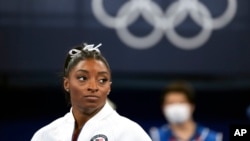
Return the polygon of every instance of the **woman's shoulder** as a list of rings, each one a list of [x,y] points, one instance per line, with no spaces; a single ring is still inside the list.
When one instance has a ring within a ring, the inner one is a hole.
[[[53,133],[51,132],[55,131],[67,122],[69,121],[69,118],[70,114],[68,113],[66,114],[65,115],[65,116],[60,117],[56,119],[55,119],[42,127],[35,132],[32,138],[33,141],[36,138],[40,138],[44,135],[48,133]]]
[[[71,116],[70,113],[68,113],[63,116],[57,118],[53,120],[42,128],[56,128],[58,126],[65,124],[67,122],[71,122],[74,120],[69,117]]]
[[[117,114],[112,120],[112,122],[114,122],[117,126],[128,127],[141,128],[141,124],[140,126],[139,123],[134,120],[131,119],[131,118]]]
[[[150,137],[149,136],[142,126],[137,122],[136,121],[129,118],[128,117],[117,114],[112,120],[113,127],[115,128],[115,132],[116,136],[117,139],[122,136],[124,139],[125,140],[140,140],[151,141]],[[125,135],[127,136],[124,136]]]

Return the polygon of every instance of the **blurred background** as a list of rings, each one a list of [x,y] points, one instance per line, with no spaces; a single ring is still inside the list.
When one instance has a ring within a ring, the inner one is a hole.
[[[163,87],[173,80],[180,79],[188,80],[194,86],[197,96],[197,102],[195,114],[195,119],[207,126],[224,133],[224,139],[228,140],[229,125],[236,123],[249,123],[250,115],[250,64],[250,14],[249,10],[250,4],[249,0],[201,0],[197,1],[157,0],[95,0],[89,1],[85,0],[0,0],[0,77],[1,99],[0,106],[1,110],[0,123],[0,141],[29,140],[37,129],[68,112],[69,108],[66,104],[62,87],[62,79],[61,74],[65,57],[68,51],[72,46],[84,42],[91,44],[102,43],[101,51],[109,62],[112,70],[112,90],[109,97],[116,105],[119,113],[136,121],[147,131],[153,126],[159,126],[166,122],[161,112],[160,97]]]

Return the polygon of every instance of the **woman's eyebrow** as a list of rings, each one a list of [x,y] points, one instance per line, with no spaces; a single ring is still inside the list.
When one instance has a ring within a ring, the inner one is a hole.
[[[75,72],[78,72],[89,73],[89,71],[88,70],[80,69]],[[99,72],[97,73],[99,74],[110,74],[106,71],[101,71]]]
[[[76,71],[77,72],[89,73],[89,71],[81,69]]]
[[[97,73],[99,74],[110,74],[106,71],[101,71],[99,72]]]

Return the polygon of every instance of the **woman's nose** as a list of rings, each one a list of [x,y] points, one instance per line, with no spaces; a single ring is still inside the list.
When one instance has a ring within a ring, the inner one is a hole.
[[[95,80],[91,80],[89,83],[87,90],[93,92],[97,92],[98,91],[98,87],[96,81]]]

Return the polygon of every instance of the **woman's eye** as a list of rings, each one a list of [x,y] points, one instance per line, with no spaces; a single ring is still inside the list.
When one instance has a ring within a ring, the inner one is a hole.
[[[88,78],[83,76],[82,76],[77,78],[79,79],[77,80],[84,81]]]
[[[98,81],[102,84],[103,84],[109,80],[107,79],[101,79]]]

